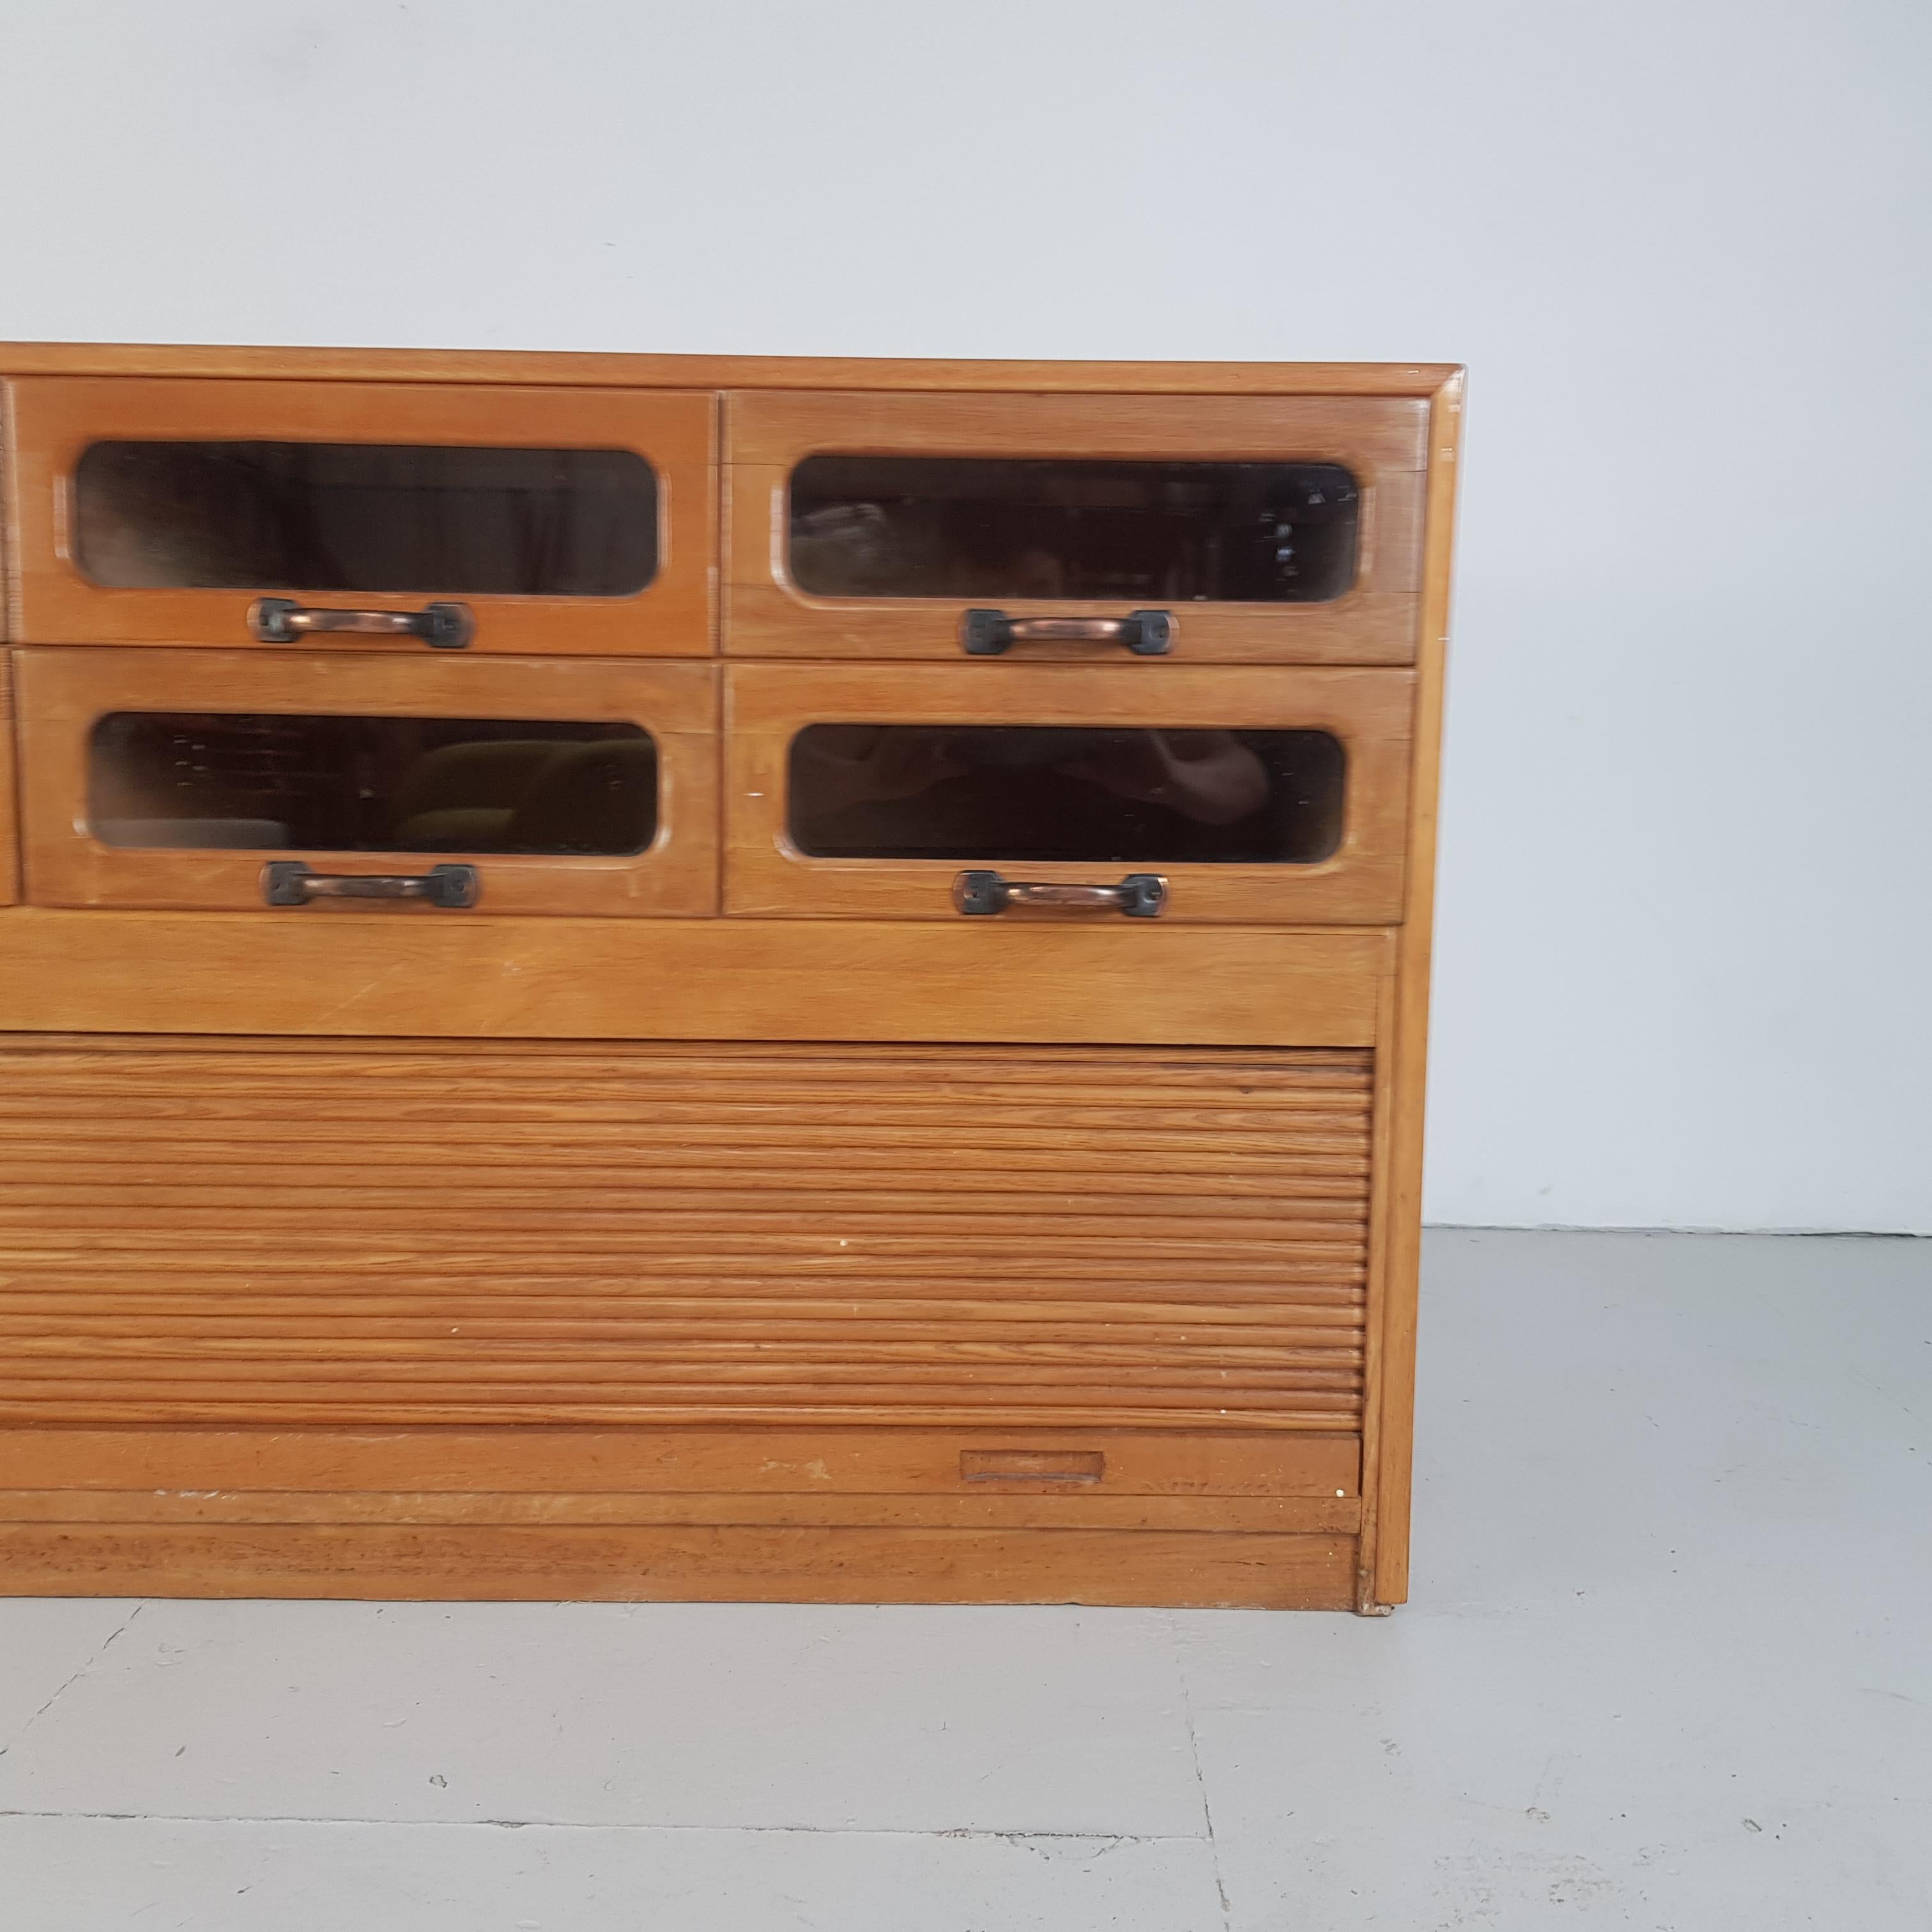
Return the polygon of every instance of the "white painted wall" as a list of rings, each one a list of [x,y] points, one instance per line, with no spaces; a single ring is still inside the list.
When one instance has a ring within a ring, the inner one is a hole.
[[[1932,13],[1921,0],[1626,0],[1621,5],[1224,0],[830,0],[668,5],[646,0],[0,0],[0,338],[899,355],[1467,360],[1473,373],[1448,771],[1430,1214],[1454,1222],[1932,1229],[1928,619]]]

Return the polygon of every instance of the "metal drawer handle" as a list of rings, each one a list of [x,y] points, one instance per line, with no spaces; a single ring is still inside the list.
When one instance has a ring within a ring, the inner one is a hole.
[[[966,871],[957,875],[952,889],[953,904],[958,912],[969,916],[998,914],[1015,905],[1079,909],[1117,910],[1129,917],[1152,918],[1159,916],[1166,901],[1167,880],[1158,874],[1131,874],[1114,885],[1013,881],[991,871]]]
[[[971,608],[962,613],[960,639],[967,655],[1002,655],[1014,644],[1054,640],[1120,644],[1136,655],[1165,655],[1171,652],[1178,627],[1171,613],[1158,610],[1136,610],[1124,618],[1013,618],[998,609]]]
[[[471,642],[476,630],[473,614],[466,604],[452,602],[431,602],[417,612],[303,606],[289,598],[264,597],[256,601],[248,612],[248,628],[258,640],[288,644],[309,634],[338,632],[362,634],[415,636],[438,649],[463,649]]]
[[[272,862],[264,866],[262,879],[264,902],[270,907],[296,907],[322,898],[422,901],[443,909],[464,909],[476,904],[481,885],[476,867],[465,864],[438,864],[423,874],[329,874],[317,873],[301,862]]]

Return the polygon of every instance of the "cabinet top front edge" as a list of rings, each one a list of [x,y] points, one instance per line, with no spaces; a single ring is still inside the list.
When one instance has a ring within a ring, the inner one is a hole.
[[[0,344],[0,376],[49,375],[566,385],[643,388],[808,389],[1430,397],[1461,378],[1460,366],[1448,363],[1353,363],[998,361],[686,356],[623,352],[51,344]]]

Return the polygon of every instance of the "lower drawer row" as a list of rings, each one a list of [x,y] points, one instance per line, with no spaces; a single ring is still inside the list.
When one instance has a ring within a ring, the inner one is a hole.
[[[1176,668],[1154,681],[1120,669],[1054,664],[1004,668],[996,685],[971,666],[634,664],[612,661],[392,659],[256,652],[44,648],[12,652],[14,729],[0,732],[0,902],[184,910],[356,907],[421,917],[470,909],[514,914],[1065,917],[1095,914],[1218,922],[1388,924],[1400,920],[1413,674],[1395,669]]]
[[[1067,1438],[1077,1447],[1029,1448],[1035,1438],[905,1430],[716,1432],[0,1429],[0,1594],[395,1598],[1060,1603],[1346,1609],[1360,1606],[1359,1538],[1366,1528],[1354,1436],[1268,1440],[1155,1435]]]
[[[112,1430],[0,1427],[0,1522],[308,1524],[404,1520],[422,1525],[590,1526],[711,1522],[1098,1527],[1356,1531],[1360,1513],[1360,1446],[1358,1436],[938,1431],[916,1428],[696,1430]]]

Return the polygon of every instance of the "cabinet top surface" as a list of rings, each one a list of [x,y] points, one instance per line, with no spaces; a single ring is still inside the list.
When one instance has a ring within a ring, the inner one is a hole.
[[[0,343],[0,375],[118,376],[362,381],[391,380],[434,382],[589,384],[618,387],[1080,392],[1429,396],[1461,379],[1461,368],[1448,363],[1306,363],[1001,361],[686,356],[617,352]]]

